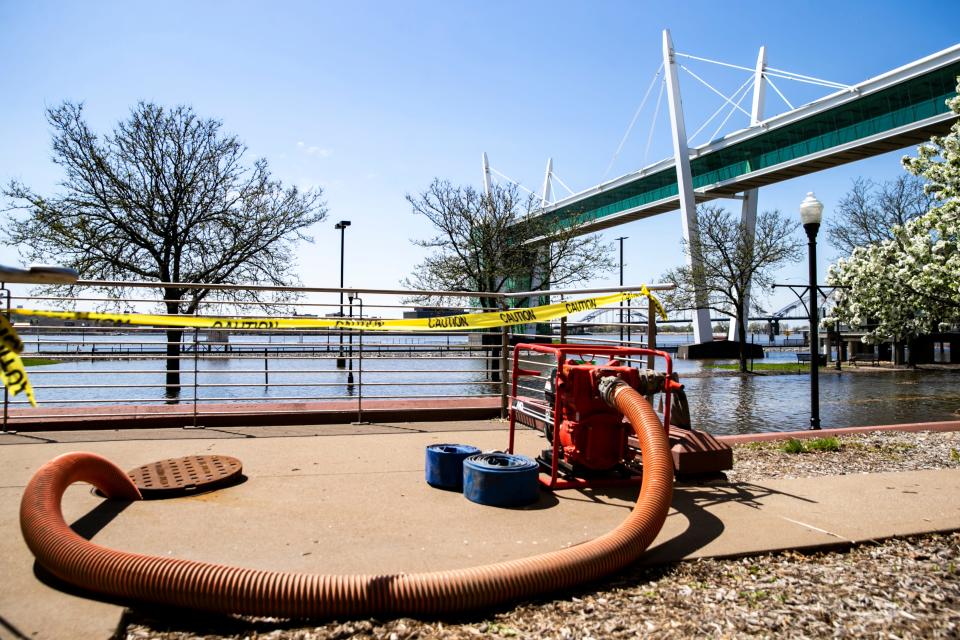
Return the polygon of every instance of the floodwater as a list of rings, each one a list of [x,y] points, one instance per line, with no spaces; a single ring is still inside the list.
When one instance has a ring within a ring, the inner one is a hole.
[[[363,399],[427,396],[499,395],[499,385],[485,380],[486,359],[475,357],[444,357],[425,355],[365,355],[361,363],[355,350],[352,362],[355,385],[347,385],[347,369],[338,369],[332,353],[322,353],[315,357],[239,357],[221,353],[193,362],[190,353],[183,358],[181,403],[213,402],[316,400],[356,397],[362,388]],[[960,371],[891,371],[862,366],[855,372],[845,366],[843,372],[823,371],[820,375],[820,415],[823,428],[959,419],[960,412]],[[702,361],[674,360],[674,368],[685,385],[694,427],[718,434],[728,434],[800,430],[809,427],[810,405],[809,373],[749,376],[719,375],[704,370]],[[29,373],[41,406],[157,403],[164,401],[164,362],[156,360],[83,359],[30,368]],[[767,362],[796,362],[796,355],[791,352],[768,350]],[[397,346],[426,344],[419,338],[397,338]],[[464,344],[464,336],[454,336],[451,345]],[[34,355],[34,349],[28,344],[27,355]],[[659,359],[656,368],[664,369],[663,361]],[[13,406],[21,406],[20,396]]]
[[[861,367],[859,371],[821,372],[819,378],[821,427],[826,428],[860,426],[960,419],[960,372],[940,370],[934,371],[866,371],[867,367]],[[689,400],[693,427],[717,434],[731,434],[802,430],[808,428],[811,408],[809,373],[795,375],[725,376],[682,378]]]

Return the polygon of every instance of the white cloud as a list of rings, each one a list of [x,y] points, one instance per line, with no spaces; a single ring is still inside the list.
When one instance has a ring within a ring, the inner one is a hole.
[[[297,141],[296,147],[308,155],[324,158],[330,157],[334,154],[332,149],[315,145],[308,145],[302,141]]]

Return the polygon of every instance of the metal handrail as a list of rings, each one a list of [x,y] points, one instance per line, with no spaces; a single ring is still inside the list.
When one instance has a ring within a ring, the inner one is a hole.
[[[342,410],[343,401],[358,403],[358,420],[362,419],[361,400],[468,398],[500,399],[505,406],[511,335],[526,338],[525,327],[503,328],[496,339],[472,338],[479,333],[460,331],[390,333],[355,332],[352,344],[348,341],[350,331],[323,329],[223,330],[225,340],[209,340],[202,329],[182,329],[182,340],[168,340],[167,328],[104,325],[72,326],[61,321],[35,320],[22,332],[27,351],[24,356],[54,359],[62,366],[30,367],[29,374],[41,406],[32,410],[22,396],[5,399],[3,431],[22,420],[64,417],[73,407],[87,418],[138,414],[142,405],[170,403],[167,392],[179,400],[157,415],[192,416],[197,426],[205,415],[229,415],[222,403],[240,406],[257,402],[257,412],[284,414],[288,402],[330,404],[330,410]],[[240,291],[284,292],[294,296],[346,293],[359,303],[358,294],[401,296],[485,297],[499,301],[500,308],[510,299],[534,296],[585,295],[638,289],[629,287],[508,293],[390,289],[224,285],[87,280],[76,283],[80,290],[108,286],[130,297],[66,296],[16,296],[19,305],[56,304],[64,306],[95,302],[158,303],[158,299],[136,294],[137,290],[169,286]],[[201,309],[216,308],[216,315],[248,315],[230,309],[249,309],[254,303],[218,299],[203,301]],[[381,304],[363,301],[364,317],[373,309],[385,310],[447,308],[423,304]],[[277,304],[278,308],[339,307],[332,299]],[[179,376],[167,380],[166,362],[179,362]],[[359,375],[357,385],[343,380],[351,365]],[[491,308],[456,305],[466,312]],[[663,290],[667,285],[652,285],[650,290]],[[7,313],[17,313],[8,300]],[[538,325],[558,327],[557,321]],[[180,350],[175,354],[166,353],[170,347]]]

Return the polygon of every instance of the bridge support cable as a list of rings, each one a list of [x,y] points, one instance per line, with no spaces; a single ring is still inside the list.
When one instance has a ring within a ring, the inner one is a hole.
[[[762,75],[771,85],[792,111],[796,108],[772,82],[773,77],[834,89],[845,90],[854,90],[851,86],[846,84],[814,77],[807,75],[766,66]],[[739,70],[754,72],[754,69],[739,65],[710,59],[685,53],[675,52],[675,56]],[[682,68],[710,88],[716,92],[709,84],[686,67]]]
[[[772,68],[768,68],[764,74],[768,76],[780,77],[786,79],[813,84],[830,88],[849,90],[853,90],[852,86],[840,83],[821,79],[792,72]]]
[[[736,111],[736,110],[730,107],[728,114],[711,135],[710,140],[716,140],[718,135],[722,131],[726,124]],[[737,102],[738,106],[749,93],[749,91],[745,91],[740,97]],[[752,77],[749,82],[753,86],[755,87],[754,79]]]
[[[738,106],[747,94],[751,85],[755,81],[751,75],[731,96],[731,100],[734,100]],[[688,142],[694,140],[728,105],[725,101],[694,133],[689,136]],[[721,128],[725,124],[730,115],[728,115],[721,124]],[[731,116],[735,109],[731,108],[730,112]]]
[[[492,167],[488,167],[488,171],[494,174],[515,185],[524,191],[535,197],[539,195],[518,181],[511,178],[505,174]]]
[[[567,186],[565,182],[555,173],[552,173],[552,177],[567,191],[569,195],[575,195],[575,192]]]
[[[756,126],[762,120],[766,99],[764,71],[766,67],[766,49],[762,45],[759,51],[754,73],[754,87],[751,114],[751,126]],[[753,263],[753,241],[755,237],[756,221],[758,206],[759,188],[745,190],[741,208],[741,226],[746,237],[750,238],[749,262]],[[732,318],[728,328],[728,339],[732,341],[739,341],[740,337],[737,330],[738,318],[742,312],[745,325],[749,318],[752,283],[747,282],[743,298],[743,306]]]
[[[773,82],[772,78],[766,75],[766,80],[778,95],[786,104],[791,111],[796,108],[787,98]]]
[[[740,111],[749,118],[751,114],[734,102],[724,94],[698,75],[682,64],[678,66],[685,71],[695,79],[719,96],[727,103]]]
[[[809,83],[831,88],[842,89],[853,89],[850,85],[817,78],[789,71],[768,67],[765,71],[765,75],[769,77],[771,75],[778,77],[800,81],[805,81]],[[714,60],[707,58],[679,52],[675,52],[675,56],[740,70],[753,72],[754,69],[740,65]]]
[[[640,104],[636,110],[627,128],[602,177],[601,182],[605,180],[619,156],[637,121],[645,105],[647,100],[663,69],[662,63],[658,68],[646,90]]]
[[[642,163],[646,165],[652,141],[656,123],[659,116],[661,105],[663,100],[663,96],[666,84],[665,78],[660,84],[660,88],[657,101],[649,130],[644,152]]]
[[[706,286],[701,274],[702,259],[699,228],[690,164],[690,159],[679,87],[678,67],[669,30],[664,29],[663,34],[663,56],[674,153],[682,224],[688,264],[694,276],[694,287],[697,309],[694,310],[694,339],[696,343],[712,341],[712,327],[708,308]]]
[[[709,63],[730,68],[746,71],[752,73],[754,69],[747,67],[730,63],[723,62],[680,52],[675,52],[675,56]]]

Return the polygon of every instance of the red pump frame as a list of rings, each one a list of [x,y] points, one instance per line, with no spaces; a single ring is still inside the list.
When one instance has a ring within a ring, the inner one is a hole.
[[[672,380],[672,359],[668,353],[654,349],[629,347],[564,344],[518,343],[514,348],[513,359],[511,402],[509,409],[509,440],[507,452],[512,454],[514,450],[516,416],[515,405],[518,381],[521,376],[539,376],[541,372],[523,369],[519,366],[519,352],[523,350],[555,355],[557,359],[557,375],[559,375],[567,355],[579,355],[602,356],[608,359],[625,358],[632,356],[655,356],[665,358],[667,379],[664,390],[664,403],[663,422],[665,430],[669,430],[670,418],[671,394],[673,386],[679,384]],[[596,486],[622,486],[636,484],[641,480],[641,475],[627,478],[558,479],[558,472],[560,439],[559,435],[561,404],[558,400],[554,404],[551,472],[548,480],[542,474],[539,478],[541,485],[550,490]]]

